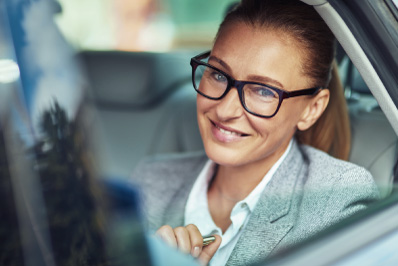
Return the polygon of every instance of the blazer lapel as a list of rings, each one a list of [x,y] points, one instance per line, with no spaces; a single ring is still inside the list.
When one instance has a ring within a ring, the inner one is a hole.
[[[184,223],[185,208],[187,201],[195,179],[187,178],[187,181],[194,181],[192,182],[186,182],[177,190],[168,207],[165,211],[164,219],[163,224],[166,224],[171,226],[172,227],[182,226]]]
[[[186,172],[182,174],[183,178],[178,179],[183,181],[179,184],[174,184],[178,187],[175,192],[168,206],[165,210],[164,217],[162,225],[169,225],[174,228],[175,227],[184,225],[185,208],[189,195],[194,183],[202,170],[207,160],[207,157],[203,156],[199,163],[191,167],[188,167]]]
[[[249,221],[239,239],[226,265],[245,265],[254,263],[265,259],[291,229],[293,226],[293,219],[289,219],[288,215],[293,198],[295,185],[300,175],[303,159],[295,140],[293,145],[286,158],[275,173],[270,182],[265,189],[250,217]]]

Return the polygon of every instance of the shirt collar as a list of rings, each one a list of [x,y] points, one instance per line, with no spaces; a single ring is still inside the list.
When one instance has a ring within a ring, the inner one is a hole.
[[[268,184],[274,174],[284,160],[291,149],[293,141],[293,139],[291,139],[287,148],[283,154],[267,173],[261,181],[247,197],[240,202],[245,203],[248,205],[248,206],[251,212],[252,212],[260,197],[267,184]]]
[[[212,161],[208,160],[204,166],[193,186],[188,198],[185,211],[185,225],[192,223],[198,226],[199,231],[204,235],[211,234],[216,226],[214,222],[211,217],[208,206],[207,195],[208,186],[214,174],[216,168],[216,164]]]
[[[208,207],[207,194],[208,187],[211,180],[213,177],[217,164],[209,159],[204,166],[193,186],[189,196],[185,211],[185,218],[189,217],[188,223],[192,221],[199,221],[205,217],[211,217]],[[232,216],[237,207],[247,205],[251,214],[252,210],[253,211],[264,189],[291,149],[294,140],[291,138],[287,149],[283,154],[267,173],[261,181],[247,197],[236,204],[230,216]],[[203,221],[202,226],[206,224],[206,228],[199,228],[201,232],[205,233],[208,229],[217,227],[211,219],[207,222]],[[203,210],[207,211],[206,215],[203,215]]]

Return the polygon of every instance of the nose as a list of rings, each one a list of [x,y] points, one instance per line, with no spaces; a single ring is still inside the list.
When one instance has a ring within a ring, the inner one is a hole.
[[[229,120],[238,118],[242,116],[244,112],[244,109],[240,101],[238,91],[237,89],[233,87],[222,99],[218,101],[216,108],[216,113],[220,121],[227,121]]]

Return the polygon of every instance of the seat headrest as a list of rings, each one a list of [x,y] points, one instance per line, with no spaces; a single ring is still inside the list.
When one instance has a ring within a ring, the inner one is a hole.
[[[104,103],[110,105],[125,105],[138,107],[142,107],[151,103],[162,97],[164,97],[182,82],[190,82],[191,74],[190,59],[193,55],[187,52],[171,53],[128,52],[114,51],[85,51],[80,53],[80,56],[86,69],[88,78],[92,89],[92,96],[94,101],[98,103]]]

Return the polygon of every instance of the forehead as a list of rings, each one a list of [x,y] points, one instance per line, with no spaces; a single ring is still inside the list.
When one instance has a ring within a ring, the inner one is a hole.
[[[229,24],[222,28],[217,37],[212,51],[212,55],[223,60],[231,69],[233,73],[230,73],[237,79],[244,79],[249,75],[259,75],[266,76],[279,81],[284,87],[288,88],[295,83],[301,83],[299,85],[305,86],[309,81],[303,74],[302,67],[305,54],[299,47],[298,43],[293,37],[286,33],[279,30],[262,27],[258,27],[240,22],[235,22]]]

